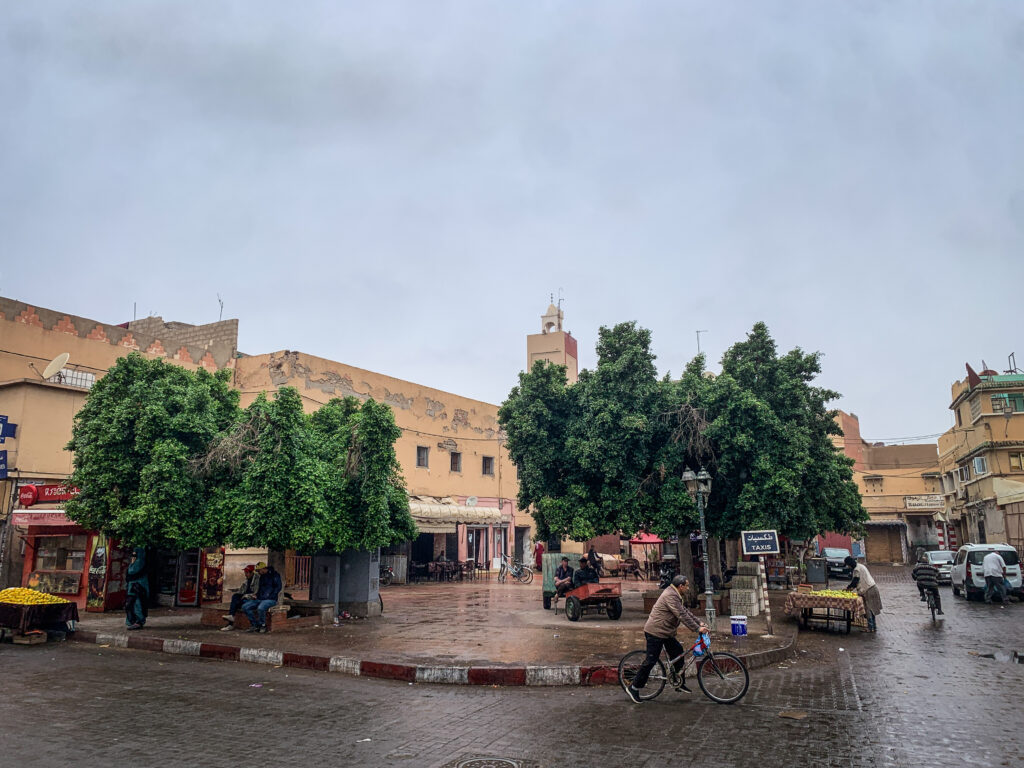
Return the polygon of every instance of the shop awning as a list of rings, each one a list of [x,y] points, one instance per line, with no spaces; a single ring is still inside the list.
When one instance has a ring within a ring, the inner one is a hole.
[[[499,508],[478,506],[469,507],[465,505],[432,503],[415,500],[410,500],[410,512],[421,533],[456,533],[456,524],[479,525],[493,525],[502,523],[504,519]]]
[[[996,504],[1003,505],[1024,501],[1024,483],[1003,478],[993,478],[993,486],[996,496]]]
[[[664,543],[664,541],[655,535],[647,533],[641,533],[629,541],[630,544],[649,544],[651,545]]]

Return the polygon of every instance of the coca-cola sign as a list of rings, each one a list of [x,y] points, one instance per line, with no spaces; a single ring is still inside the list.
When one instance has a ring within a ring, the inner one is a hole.
[[[80,492],[79,488],[62,485],[39,485],[29,484],[19,487],[19,501],[22,507],[28,507],[40,503],[55,503],[69,500]]]

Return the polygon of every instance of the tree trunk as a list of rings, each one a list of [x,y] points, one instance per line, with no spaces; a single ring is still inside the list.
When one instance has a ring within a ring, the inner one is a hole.
[[[709,567],[712,575],[717,577],[720,585],[723,577],[721,563],[721,544],[718,538],[709,537],[708,541],[709,549]]]
[[[677,553],[679,568],[679,573],[686,576],[692,589],[694,584],[694,575],[692,554],[692,550],[690,542],[690,535],[688,531],[684,533],[677,530]]]
[[[739,556],[739,539],[730,539],[726,541],[726,561],[727,569],[735,569]]]

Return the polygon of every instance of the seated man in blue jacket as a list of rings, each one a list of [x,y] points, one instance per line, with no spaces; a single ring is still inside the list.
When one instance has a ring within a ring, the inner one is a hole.
[[[273,567],[269,567],[265,562],[258,562],[255,569],[259,575],[259,584],[256,599],[247,601],[242,604],[242,608],[249,620],[251,625],[247,632],[267,632],[266,619],[267,611],[276,604],[282,588],[282,581],[280,575]]]

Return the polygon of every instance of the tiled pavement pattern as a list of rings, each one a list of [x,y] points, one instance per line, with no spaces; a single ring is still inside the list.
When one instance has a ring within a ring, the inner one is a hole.
[[[26,647],[0,646],[0,739],[5,763],[28,767],[74,764],[85,766],[320,766],[440,766],[471,754],[526,759],[544,766],[594,765],[607,766],[915,766],[964,763],[981,768],[1024,765],[1024,735],[1021,731],[1024,667],[969,655],[1011,648],[1024,627],[1024,604],[1003,609],[953,599],[945,588],[948,619],[934,628],[909,579],[880,573],[885,608],[878,635],[802,633],[796,662],[754,672],[751,691],[740,706],[714,706],[698,693],[684,697],[667,691],[658,701],[636,706],[615,688],[516,689],[413,685],[82,645]],[[782,710],[805,710],[806,720],[780,719]]]

